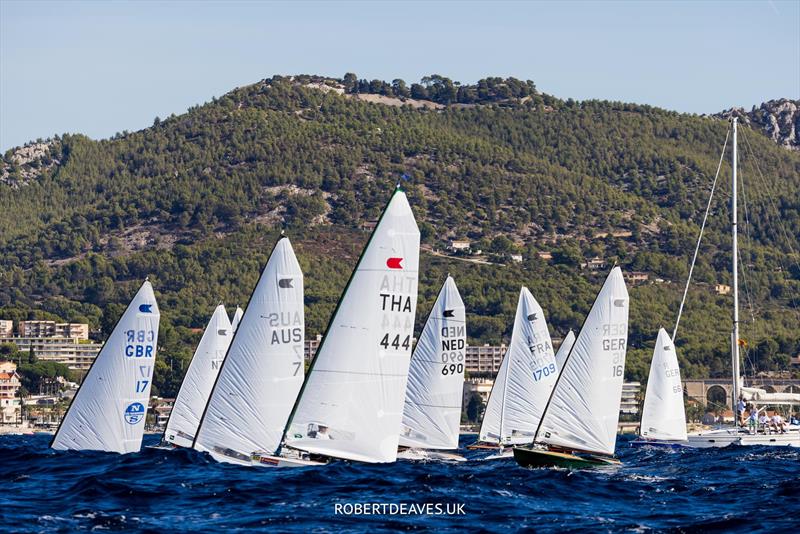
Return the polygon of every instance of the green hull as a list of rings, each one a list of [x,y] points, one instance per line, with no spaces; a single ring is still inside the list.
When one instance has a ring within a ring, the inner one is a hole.
[[[590,468],[603,466],[616,465],[620,465],[620,462],[614,458],[586,455],[579,456],[571,453],[551,451],[542,449],[519,447],[515,447],[513,451],[515,459],[520,466],[527,467],[560,467],[574,469]]]

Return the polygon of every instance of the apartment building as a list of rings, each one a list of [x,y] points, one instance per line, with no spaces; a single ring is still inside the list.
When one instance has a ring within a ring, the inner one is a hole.
[[[5,424],[13,424],[19,422],[21,413],[20,404],[18,393],[21,384],[19,376],[16,371],[17,365],[12,362],[4,361],[0,363],[0,423]]]
[[[9,320],[0,320],[0,338],[5,337],[13,337],[13,321]]]
[[[85,340],[89,339],[89,331],[88,324],[84,323],[56,323],[55,321],[41,320],[30,320],[26,321],[19,321],[17,331],[20,337],[34,338],[53,337],[73,338]]]

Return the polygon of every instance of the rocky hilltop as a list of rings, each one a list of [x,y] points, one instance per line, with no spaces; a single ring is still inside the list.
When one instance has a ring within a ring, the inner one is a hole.
[[[762,103],[758,108],[754,106],[749,113],[742,108],[732,108],[715,115],[717,117],[726,119],[732,116],[737,116],[746,124],[755,129],[760,130],[778,145],[791,150],[800,150],[800,100],[794,100],[783,98]]]

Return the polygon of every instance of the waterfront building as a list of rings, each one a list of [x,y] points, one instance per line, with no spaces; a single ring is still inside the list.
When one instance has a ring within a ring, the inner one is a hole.
[[[0,423],[5,424],[15,424],[20,422],[21,410],[20,406],[19,391],[21,385],[20,378],[16,371],[17,365],[12,362],[4,361],[0,363]]]

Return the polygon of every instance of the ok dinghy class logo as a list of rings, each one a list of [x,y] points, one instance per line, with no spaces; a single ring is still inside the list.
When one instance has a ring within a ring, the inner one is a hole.
[[[151,306],[152,308],[152,304],[141,304],[139,307],[139,311],[142,313],[152,313]]]
[[[138,423],[144,418],[145,414],[145,408],[143,404],[138,402],[133,402],[126,407],[124,416],[127,423],[131,425],[134,425]]]

